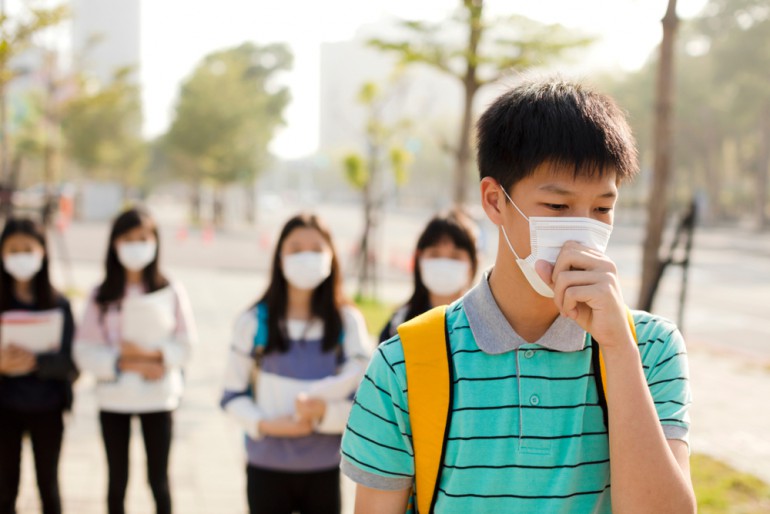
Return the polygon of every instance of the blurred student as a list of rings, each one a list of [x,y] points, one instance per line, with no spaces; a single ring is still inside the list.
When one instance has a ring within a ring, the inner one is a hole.
[[[20,465],[23,435],[29,434],[32,444],[38,487],[44,514],[61,513],[61,504],[58,483],[58,466],[64,428],[63,413],[72,407],[72,383],[77,376],[71,353],[74,325],[69,301],[52,287],[49,277],[44,228],[32,220],[11,218],[6,223],[0,239],[0,311],[2,318],[0,332],[0,514],[14,514],[20,478]]]
[[[261,300],[238,318],[235,327],[225,377],[225,389],[221,404],[224,410],[243,427],[247,435],[247,495],[250,513],[288,514],[295,512],[307,514],[340,512],[340,441],[352,403],[351,398],[364,372],[370,350],[366,327],[360,312],[347,302],[343,294],[339,264],[330,233],[317,216],[302,214],[291,218],[282,229],[274,254],[270,283]]]
[[[138,417],[141,424],[146,453],[148,477],[158,514],[169,514],[172,510],[168,474],[168,465],[172,436],[172,413],[179,405],[183,390],[182,368],[188,360],[195,337],[195,329],[187,296],[180,284],[170,282],[159,267],[159,242],[157,224],[146,210],[133,208],[119,215],[113,223],[106,257],[105,278],[89,299],[75,342],[75,356],[80,368],[96,376],[101,428],[109,471],[108,514],[123,514],[129,466],[129,445],[132,417]]]
[[[414,279],[414,290],[410,299],[395,312],[381,332],[379,340],[384,341],[394,336],[399,325],[437,306],[449,304],[461,297],[470,287],[478,268],[478,255],[476,241],[476,229],[471,219],[460,210],[455,209],[437,215],[430,220],[418,239],[415,252]]]

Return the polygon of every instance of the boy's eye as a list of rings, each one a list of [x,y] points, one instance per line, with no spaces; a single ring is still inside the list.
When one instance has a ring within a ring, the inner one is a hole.
[[[612,207],[598,207],[597,206],[596,211],[602,214],[606,214],[610,213],[613,209]]]
[[[564,204],[555,204],[547,203],[545,204],[544,204],[547,208],[556,211],[562,211],[568,209],[568,206]]]

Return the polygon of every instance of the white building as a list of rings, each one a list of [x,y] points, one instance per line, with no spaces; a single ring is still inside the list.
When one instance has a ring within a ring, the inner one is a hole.
[[[74,54],[74,63],[77,68],[103,83],[110,82],[116,70],[125,67],[138,67],[140,63],[140,0],[72,0],[72,50]]]

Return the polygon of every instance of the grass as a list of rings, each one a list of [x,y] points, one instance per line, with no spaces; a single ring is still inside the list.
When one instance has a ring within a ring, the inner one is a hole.
[[[770,512],[770,486],[752,475],[740,472],[719,461],[704,455],[697,454],[692,456],[691,462],[692,476],[700,514],[765,514]]]
[[[373,336],[377,337],[394,312],[396,307],[377,300],[365,298],[357,298],[355,302],[365,319],[369,331]]]
[[[694,454],[691,459],[691,472],[700,514],[770,514],[770,486],[753,475],[740,472],[717,460],[701,454]],[[370,332],[377,336],[397,307],[376,300],[368,299],[357,299],[356,304],[363,314]]]

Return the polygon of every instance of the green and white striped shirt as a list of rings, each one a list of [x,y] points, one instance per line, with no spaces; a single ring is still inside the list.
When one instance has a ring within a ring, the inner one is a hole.
[[[454,372],[454,401],[442,475],[435,507],[438,513],[611,513],[608,435],[603,419],[591,362],[592,340],[570,319],[559,317],[537,344],[529,344],[514,332],[499,310],[486,279],[447,309],[447,320]],[[381,344],[370,364],[355,400],[342,444],[342,471],[354,481],[373,488],[391,490],[407,489],[413,485],[414,466],[404,354],[398,336]],[[671,322],[644,312],[633,311],[644,371],[666,438],[687,440],[689,425],[688,408],[691,402],[685,345],[679,331]]]

